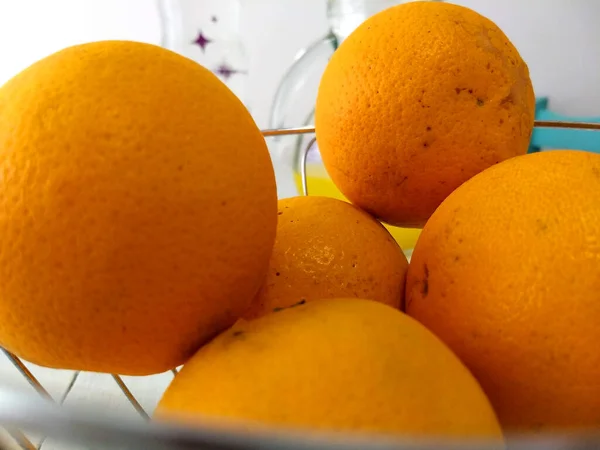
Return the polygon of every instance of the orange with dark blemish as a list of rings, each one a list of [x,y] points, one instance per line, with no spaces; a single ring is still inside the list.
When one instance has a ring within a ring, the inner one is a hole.
[[[443,2],[409,2],[386,10],[370,18],[353,32],[333,55],[322,78],[317,98],[315,122],[318,141],[324,164],[335,185],[350,201],[389,224],[410,227],[421,227],[447,195],[469,178],[497,162],[526,153],[529,144],[534,118],[534,94],[527,66],[503,32],[491,21],[467,8]]]
[[[600,169],[600,155],[578,151],[550,151],[513,158],[490,168],[463,184],[444,201],[425,226],[414,250],[407,278],[406,311],[445,341],[467,365],[482,384],[507,431],[564,431],[576,428],[600,428]]]
[[[240,321],[199,350],[175,377],[158,404],[153,418],[158,421],[192,421],[191,425],[213,423],[219,426],[237,426],[251,431],[263,426],[309,434],[323,432],[358,433],[396,437],[401,439],[428,438],[487,439],[492,449],[504,449],[502,433],[495,414],[487,398],[470,372],[445,345],[421,324],[399,311],[381,303],[353,298],[315,300],[249,321]]]
[[[328,197],[309,196],[284,199],[279,201],[279,213],[276,239],[266,280],[245,317],[252,318],[305,301],[338,297],[371,299],[399,308],[403,300],[405,276],[408,265],[406,257],[392,236],[378,221],[349,203]]]

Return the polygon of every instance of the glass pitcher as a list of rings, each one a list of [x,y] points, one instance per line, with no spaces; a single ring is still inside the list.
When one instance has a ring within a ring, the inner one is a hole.
[[[323,38],[304,49],[282,79],[275,96],[270,115],[270,128],[279,128],[296,127],[314,124],[314,111],[319,83],[329,59],[342,41],[367,18],[389,7],[413,0],[328,0],[326,4],[329,31]],[[275,139],[272,145],[274,156],[285,168],[287,173],[293,173],[297,191],[302,193],[300,171],[301,157],[305,148],[311,144],[307,157],[307,183],[310,194],[345,199],[329,178],[321,161],[317,144],[313,142],[314,135],[299,135],[297,136],[282,136]],[[421,230],[394,227],[385,225],[408,256],[411,252]]]
[[[213,72],[217,76],[249,107],[247,103],[247,87],[249,60],[240,33],[240,27],[242,8],[240,0],[157,0],[162,30],[161,45],[194,60]]]

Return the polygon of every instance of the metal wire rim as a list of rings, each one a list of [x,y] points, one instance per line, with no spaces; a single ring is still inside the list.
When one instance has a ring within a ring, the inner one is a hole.
[[[594,130],[600,130],[600,123],[582,122],[552,121],[544,121],[536,120],[534,123],[534,127],[541,128],[554,128],[571,129]],[[266,129],[262,131],[263,136],[267,137],[289,135],[308,134],[315,133],[315,125],[309,125],[302,127],[272,129]]]
[[[582,122],[550,121],[542,121],[536,120],[533,127],[542,128],[573,129],[596,131],[600,131],[600,123]],[[275,129],[267,129],[261,131],[264,137],[276,137],[294,135],[316,134],[315,125],[309,125],[302,127],[283,128]],[[306,169],[308,154],[311,148],[316,143],[316,136],[311,139],[307,145],[302,148],[300,156],[300,165],[302,192],[305,196],[309,195]]]
[[[44,434],[61,442],[90,444],[97,448],[110,448],[148,450],[318,450],[497,450],[500,442],[477,439],[407,439],[354,434],[328,433],[308,433],[298,430],[277,430],[256,426],[250,431],[233,422],[226,425],[212,426],[210,422],[205,422],[192,427],[171,423],[141,421],[123,417],[114,417],[107,414],[98,414],[92,407],[63,409],[43,398],[0,391],[0,423]],[[583,450],[598,449],[600,445],[600,435],[583,433],[578,435],[549,435],[537,437],[514,436],[507,439],[507,448],[511,450]]]

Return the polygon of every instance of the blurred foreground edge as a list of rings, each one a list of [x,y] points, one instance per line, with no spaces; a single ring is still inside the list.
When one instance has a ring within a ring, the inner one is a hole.
[[[333,434],[310,434],[294,431],[275,431],[262,428],[251,432],[231,427],[212,427],[205,425],[193,428],[170,424],[146,422],[138,419],[118,417],[92,410],[93,407],[71,408],[60,407],[36,396],[0,389],[0,426],[13,427],[43,435],[66,444],[82,444],[96,449],[183,450],[252,450],[256,449],[275,450],[429,450],[437,449],[460,450],[478,450],[497,449],[499,442],[433,440],[402,440],[374,437]],[[600,433],[592,435],[547,436],[541,437],[511,438],[507,448],[518,450],[581,450],[600,449]]]

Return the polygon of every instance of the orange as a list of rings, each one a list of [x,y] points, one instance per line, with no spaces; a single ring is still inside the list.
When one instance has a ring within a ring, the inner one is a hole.
[[[244,106],[214,75],[192,61],[156,46],[132,42],[104,41],[67,48],[32,65],[0,88],[0,345],[33,363],[51,367],[140,375],[163,371],[183,363],[201,344],[236,321],[249,305],[265,277],[276,229],[276,191],[274,173],[263,137]]]
[[[249,426],[254,424],[297,429],[391,434],[401,436],[487,437],[500,440],[501,434],[494,412],[479,385],[457,357],[429,331],[406,315],[386,305],[361,299],[329,299],[312,302],[265,316],[253,321],[241,321],[201,349],[184,367],[169,386],[159,404],[155,416],[163,420],[196,420],[207,419]]]
[[[328,175],[320,162],[316,162],[311,164],[307,164],[306,176],[308,188],[311,195],[325,196],[347,201]],[[417,228],[401,228],[383,224],[403,250],[408,257],[411,254],[419,234],[421,230]],[[302,178],[300,173],[294,172],[294,179],[298,192],[302,192]]]
[[[408,227],[421,227],[448,194],[472,176],[494,164],[527,151],[534,120],[534,95],[528,69],[515,48],[504,34],[494,23],[470,9],[444,2],[410,2],[383,11],[364,22],[344,41],[332,57],[323,75],[318,92],[315,122],[319,147],[325,167],[336,185],[351,202],[390,224]]]
[[[408,263],[401,249],[387,230],[375,219],[347,202],[327,197],[307,196],[279,200],[279,212],[276,239],[266,279],[251,308],[246,314],[246,318],[256,317],[275,310],[302,302],[325,298],[347,297],[372,299],[399,308],[404,297],[405,279]]]
[[[490,398],[504,427],[510,431],[553,431],[579,427],[600,427],[600,245],[600,155],[576,151],[551,151],[514,158],[487,170],[470,180],[449,196],[427,223],[413,253],[407,281],[407,312],[428,327],[447,343],[475,374]]]

